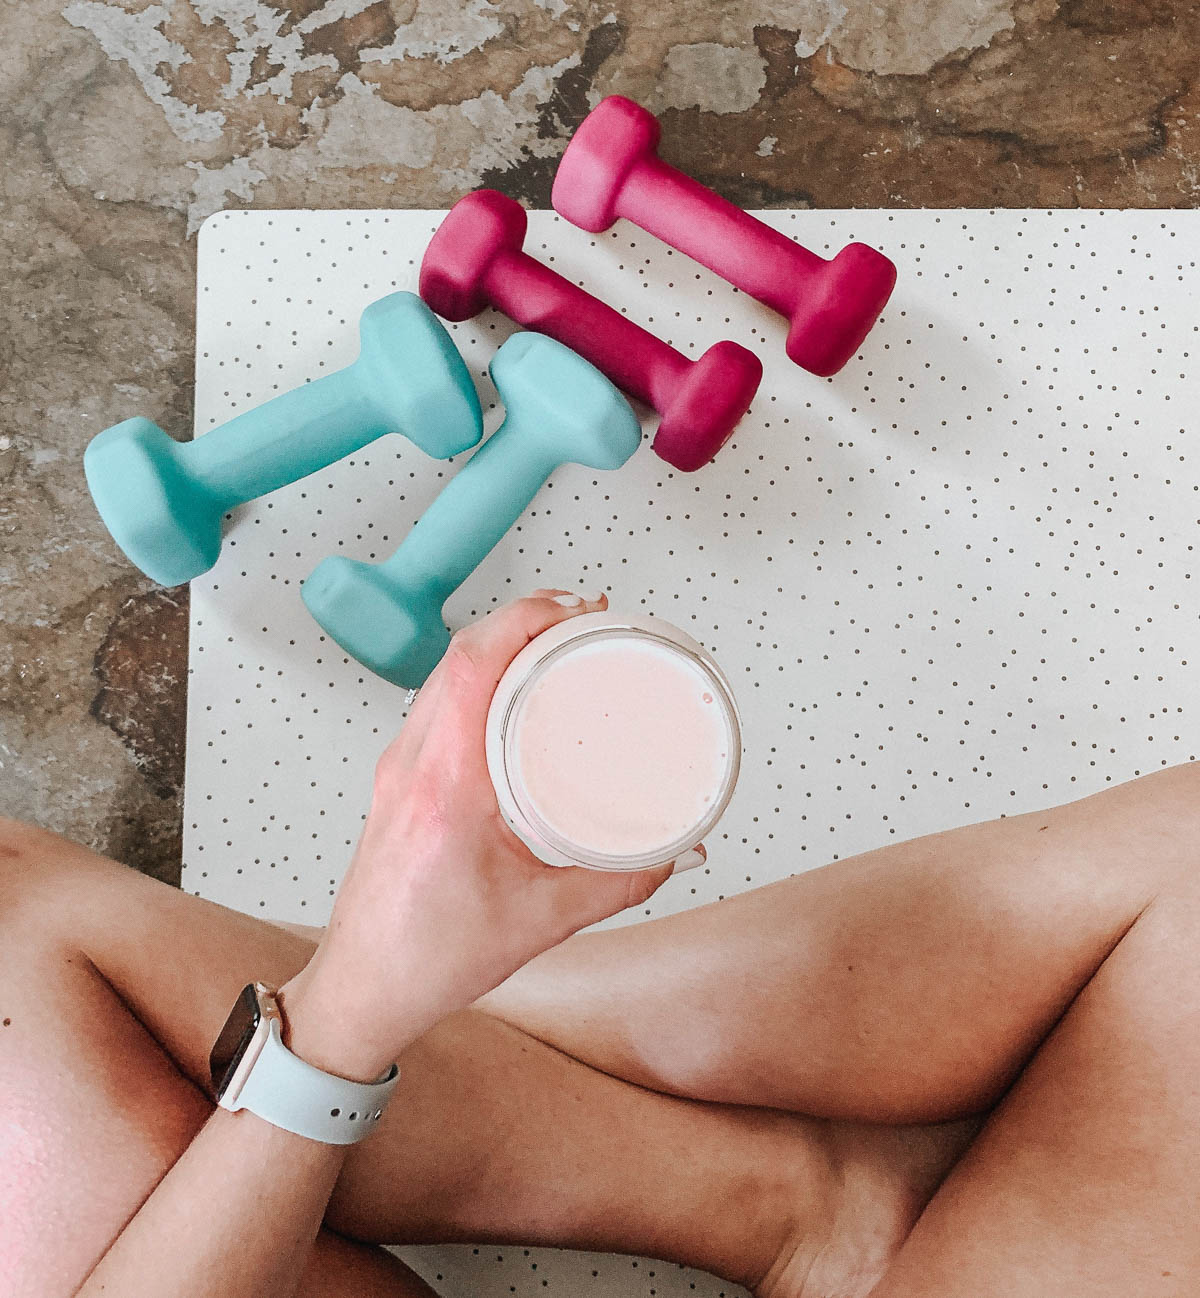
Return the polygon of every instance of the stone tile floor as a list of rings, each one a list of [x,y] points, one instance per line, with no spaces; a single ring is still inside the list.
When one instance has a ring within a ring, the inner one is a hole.
[[[557,157],[574,127],[601,94],[622,91],[663,115],[665,156],[745,206],[1195,206],[1200,199],[1200,5],[1166,0],[659,0],[73,0],[0,0],[0,704],[0,813],[39,821],[168,880],[179,875],[188,594],[156,589],[123,562],[91,510],[79,462],[92,434],[135,412],[188,435],[193,344],[194,230],[221,207],[440,207],[484,183],[545,207]]]

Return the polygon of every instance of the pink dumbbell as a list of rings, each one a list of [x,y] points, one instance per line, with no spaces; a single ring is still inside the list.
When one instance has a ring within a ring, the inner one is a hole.
[[[791,321],[785,349],[790,359],[812,373],[825,377],[835,373],[854,355],[887,302],[897,277],[894,263],[866,244],[850,243],[828,262],[659,159],[656,152],[662,130],[656,118],[644,108],[621,96],[608,96],[588,115],[573,136],[559,164],[552,190],[552,206],[570,222],[594,234],[607,229],[622,216],[708,268]]]
[[[528,217],[519,203],[495,191],[479,190],[461,199],[448,213],[426,249],[420,272],[420,295],[440,315],[454,322],[471,318],[491,304],[521,325],[559,340],[604,372],[615,384],[660,412],[662,417],[652,445],[656,454],[681,471],[695,471],[714,457],[749,406],[762,376],[761,362],[751,351],[729,340],[716,343],[694,361],[523,251]]]

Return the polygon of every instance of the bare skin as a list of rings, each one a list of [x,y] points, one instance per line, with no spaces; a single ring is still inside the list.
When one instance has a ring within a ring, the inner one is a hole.
[[[705,1267],[771,1298],[940,1298],[951,1295],[1066,1293],[1097,1298],[1193,1294],[1200,1285],[1200,1230],[1194,1216],[1194,1169],[1200,1162],[1200,964],[1194,954],[1200,914],[1200,766],[1179,767],[1065,807],[885,848],[722,903],[649,924],[572,938],[418,1040],[401,1059],[404,1082],[379,1132],[346,1160],[300,1286],[304,1295],[422,1295],[425,1287],[373,1244],[452,1240],[506,1240],[642,1252]],[[211,1109],[200,1088],[208,1048],[239,987],[254,977],[283,983],[310,959],[312,939],[190,898],[36,829],[0,821],[0,1261],[0,1292],[69,1295],[193,1138]]]

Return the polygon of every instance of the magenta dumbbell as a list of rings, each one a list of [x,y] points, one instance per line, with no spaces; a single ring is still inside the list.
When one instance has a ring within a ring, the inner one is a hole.
[[[762,376],[761,362],[751,351],[731,341],[718,342],[694,361],[523,251],[528,217],[519,203],[495,191],[482,189],[463,198],[448,213],[429,244],[420,269],[419,294],[440,315],[455,322],[473,317],[490,304],[523,326],[555,338],[592,363],[620,387],[660,412],[662,417],[652,445],[656,454],[681,471],[697,470],[714,457],[749,406]]]
[[[592,233],[606,230],[621,216],[694,259],[791,321],[785,349],[790,359],[813,374],[828,376],[838,371],[854,355],[887,302],[896,279],[895,265],[875,248],[851,242],[829,262],[754,217],[656,156],[662,128],[650,112],[620,95],[603,99],[577,129],[559,164],[552,190],[552,206],[569,221]]]

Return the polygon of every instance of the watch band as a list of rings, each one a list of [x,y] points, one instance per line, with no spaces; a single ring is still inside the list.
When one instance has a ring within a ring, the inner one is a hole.
[[[318,1142],[339,1145],[356,1144],[375,1128],[397,1083],[399,1071],[395,1064],[384,1079],[375,1083],[362,1083],[341,1078],[312,1066],[288,1050],[281,1038],[279,1020],[272,1020],[262,1050],[236,1096],[222,1097],[219,1104],[232,1111],[247,1109],[273,1125]]]

